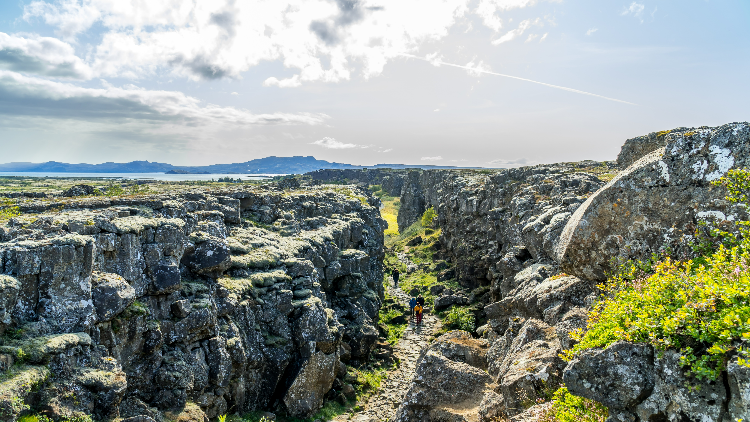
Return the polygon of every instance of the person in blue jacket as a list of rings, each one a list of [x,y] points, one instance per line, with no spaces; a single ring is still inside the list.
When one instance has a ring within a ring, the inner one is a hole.
[[[417,299],[414,297],[413,296],[409,302],[409,303],[411,315],[414,316],[414,309],[417,303]]]

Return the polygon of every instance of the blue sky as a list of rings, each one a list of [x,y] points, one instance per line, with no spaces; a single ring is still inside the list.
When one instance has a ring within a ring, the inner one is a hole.
[[[748,119],[750,112],[750,1],[690,0],[586,1],[556,0],[309,0],[305,1],[153,0],[147,2],[116,0],[0,1],[0,140],[4,153],[1,161],[46,161],[89,162],[147,160],[186,165],[238,162],[267,156],[312,155],[322,159],[359,164],[410,163],[500,167],[587,159],[614,160],[625,138],[681,126],[715,125]],[[597,95],[589,95],[497,75],[504,74]]]

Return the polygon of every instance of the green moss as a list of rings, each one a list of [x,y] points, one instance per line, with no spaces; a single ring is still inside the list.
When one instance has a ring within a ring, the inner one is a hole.
[[[47,367],[41,366],[19,365],[14,365],[0,377],[0,416],[13,416],[29,409],[25,402],[25,397],[40,384],[46,381],[50,375],[50,371]]]
[[[149,315],[149,311],[147,307],[140,301],[136,300],[121,314],[121,318],[126,319],[135,318],[133,317]]]
[[[68,349],[80,345],[92,345],[91,337],[84,333],[70,333],[68,334],[58,334],[33,338],[15,345],[20,348],[28,361],[35,363],[45,363],[51,355],[56,355],[63,352]]]

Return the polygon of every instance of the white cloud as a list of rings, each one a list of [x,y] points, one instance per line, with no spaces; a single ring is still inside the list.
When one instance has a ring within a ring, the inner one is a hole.
[[[390,149],[386,149],[379,152],[386,153],[393,151],[393,149],[392,148],[388,148]]]
[[[498,159],[487,162],[492,165],[506,167],[515,167],[531,165],[535,163],[525,158],[520,158],[518,159]]]
[[[55,38],[32,35],[24,37],[0,32],[0,69],[5,69],[25,73],[35,74],[52,77],[83,79],[89,79],[92,74],[91,69],[76,55],[72,46]]]
[[[441,156],[436,156],[432,157],[421,157],[421,160],[424,161],[438,161],[443,160],[443,157]]]
[[[361,145],[340,142],[335,140],[334,138],[328,137],[324,137],[324,138],[313,142],[310,144],[323,147],[329,149],[350,149],[352,148],[361,147]]]
[[[643,13],[646,5],[633,1],[630,5],[624,8],[621,12],[621,16],[626,16],[630,15],[640,20],[640,22],[643,22]]]
[[[484,25],[498,33],[503,26],[503,20],[496,14],[503,12],[509,11],[509,10],[533,6],[538,3],[538,0],[480,0],[478,5],[474,12],[476,14],[481,18]],[[563,0],[547,0],[551,2],[559,2]]]
[[[291,88],[300,86],[302,84],[299,78],[299,75],[294,75],[293,77],[279,80],[278,78],[274,77],[270,77],[265,80],[263,84],[265,86],[277,86],[281,88]]]
[[[475,64],[473,60],[467,64],[462,68],[466,69],[468,74],[472,76],[477,77],[481,76],[482,74],[491,71],[490,67],[482,61]]]
[[[587,36],[591,36],[592,35],[599,30],[597,29],[599,28],[590,28],[586,33]]]
[[[236,96],[240,95],[236,92],[232,92],[230,95]]]
[[[530,20],[526,20],[522,21],[516,29],[509,31],[498,39],[492,41],[492,45],[498,45],[503,43],[508,42],[520,36],[529,28],[534,24],[539,24],[541,20],[537,19],[534,21]]]
[[[323,114],[301,113],[277,113],[255,114],[243,109],[207,104],[203,105],[200,100],[175,91],[149,90],[132,85],[127,85],[118,88],[104,82],[102,89],[86,88],[67,83],[56,82],[34,77],[25,76],[15,72],[0,70],[0,114],[44,116],[85,120],[95,119],[144,120],[160,122],[175,122],[195,126],[215,125],[220,126],[248,126],[278,124],[302,124],[315,125],[323,123],[329,116]]]
[[[99,76],[139,77],[163,70],[196,79],[212,79],[224,77],[238,77],[243,72],[264,61],[281,61],[287,68],[297,70],[291,79],[268,78],[265,85],[293,87],[309,81],[333,82],[350,79],[354,71],[370,77],[381,73],[386,63],[403,52],[415,51],[423,42],[438,40],[446,36],[458,18],[467,14],[466,0],[414,0],[407,2],[399,0],[363,0],[355,2],[320,0],[253,1],[215,0],[157,0],[130,2],[111,0],[57,0],[49,2],[38,0],[26,5],[24,17],[28,20],[39,18],[56,28],[60,36],[73,37],[98,23],[104,27],[102,41],[91,52],[91,65]]]
[[[432,111],[434,112],[439,112],[440,110],[441,109],[437,108]]]
[[[541,43],[542,42],[547,38],[548,34],[549,33],[546,33],[541,37],[539,42]]]

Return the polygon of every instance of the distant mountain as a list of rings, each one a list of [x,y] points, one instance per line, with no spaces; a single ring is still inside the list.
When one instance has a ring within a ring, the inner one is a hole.
[[[374,168],[388,168],[401,169],[405,168],[438,169],[458,168],[451,166],[389,164],[378,164],[374,166],[361,166],[318,160],[311,156],[304,156],[282,157],[272,156],[260,159],[256,159],[242,163],[224,164],[219,164],[204,166],[175,166],[170,164],[145,161],[134,161],[127,163],[119,163],[109,162],[98,164],[73,164],[51,161],[44,163],[14,162],[0,165],[0,172],[51,172],[74,173],[150,173],[195,174],[301,174],[322,169],[351,169]]]

